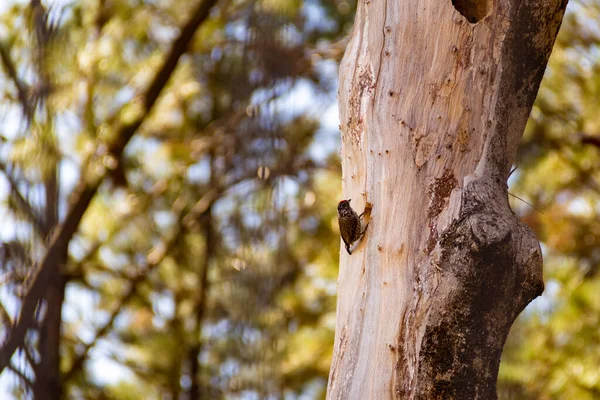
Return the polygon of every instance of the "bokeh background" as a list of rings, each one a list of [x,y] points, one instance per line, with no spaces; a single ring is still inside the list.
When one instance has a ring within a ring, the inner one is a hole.
[[[333,342],[339,243],[335,208],[341,194],[340,144],[336,99],[337,69],[353,24],[355,2],[342,0],[220,0],[202,25],[151,113],[147,114],[120,161],[105,156],[103,171],[109,174],[87,210],[79,230],[70,243],[66,265],[61,270],[64,297],[58,313],[41,309],[39,319],[59,318],[60,344],[57,349],[64,399],[324,399]],[[6,338],[9,321],[19,312],[26,282],[45,251],[47,232],[65,216],[74,187],[91,157],[113,136],[117,119],[126,118],[138,94],[147,86],[197,1],[168,0],[4,1],[0,5],[0,337]],[[498,391],[501,399],[600,399],[600,26],[600,0],[571,0],[518,154],[517,168],[509,183],[513,209],[541,238],[545,262],[546,292],[525,310],[513,327],[503,355]],[[47,352],[38,350],[41,336],[31,331],[0,378],[0,399],[33,397],[35,374],[45,373]]]

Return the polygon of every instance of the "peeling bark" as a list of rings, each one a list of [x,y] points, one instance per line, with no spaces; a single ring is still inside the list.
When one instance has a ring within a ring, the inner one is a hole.
[[[532,231],[516,219],[507,201],[506,179],[540,83],[567,3],[563,0],[459,0],[407,2],[374,2],[367,0],[359,3],[355,27],[340,69],[340,107],[344,198],[351,198],[357,211],[368,201],[374,205],[368,232],[351,256],[341,252],[335,345],[328,388],[328,399],[457,399],[496,398],[496,382],[502,349],[512,323],[529,302],[543,292],[542,259],[539,244]]]

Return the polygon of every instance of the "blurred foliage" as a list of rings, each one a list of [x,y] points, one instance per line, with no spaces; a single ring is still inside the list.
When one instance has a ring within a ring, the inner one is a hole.
[[[504,351],[500,374],[499,395],[501,399],[600,399],[600,265],[600,0],[579,0],[570,2],[520,148],[517,162],[520,166],[517,178],[511,190],[543,210],[542,214],[517,201],[512,202],[519,216],[533,228],[542,242],[546,288],[544,295],[532,303],[513,326]]]
[[[336,65],[353,16],[353,6],[343,1],[221,0],[197,33],[192,47],[181,60],[157,104],[127,148],[122,160],[106,155],[97,173],[109,172],[70,245],[68,259],[61,274],[65,281],[60,348],[60,366],[64,398],[281,398],[304,394],[312,398],[324,397],[333,337],[338,248],[335,217],[340,171],[336,160],[337,132],[321,126],[320,119],[334,100]],[[8,321],[18,307],[35,262],[40,260],[52,229],[66,213],[74,184],[92,155],[98,155],[115,134],[115,122],[133,120],[141,113],[135,97],[148,84],[196,2],[156,1],[33,2],[16,2],[0,15],[0,42],[3,52],[0,115],[3,119],[0,158],[4,177],[0,191],[6,227],[1,236],[3,286],[0,295]],[[14,357],[13,371],[5,371],[17,397],[41,396],[35,385],[47,372],[40,340],[30,335],[24,350]],[[40,319],[47,323],[52,314],[41,312]]]

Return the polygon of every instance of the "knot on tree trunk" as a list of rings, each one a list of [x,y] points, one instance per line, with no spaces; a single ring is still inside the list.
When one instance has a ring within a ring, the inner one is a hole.
[[[477,398],[496,399],[496,379],[503,345],[514,320],[530,301],[542,293],[543,289],[541,250],[533,232],[516,218],[508,204],[505,185],[491,179],[481,178],[468,183],[463,190],[460,216],[442,234],[436,247],[438,258],[436,265],[439,270],[439,282],[432,297],[419,353],[418,377],[413,391],[409,389],[418,399],[468,399]]]

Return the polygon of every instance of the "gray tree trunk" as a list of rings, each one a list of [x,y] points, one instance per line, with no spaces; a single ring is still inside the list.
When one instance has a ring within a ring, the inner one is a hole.
[[[367,201],[373,204],[370,226],[364,238],[351,256],[341,250],[335,345],[329,380],[328,399],[496,399],[496,383],[502,349],[512,323],[525,306],[543,291],[542,258],[539,243],[530,229],[518,221],[508,205],[506,180],[566,7],[567,0],[472,0],[366,1],[359,2],[353,33],[340,69],[339,99],[342,136],[343,192],[360,214]]]

